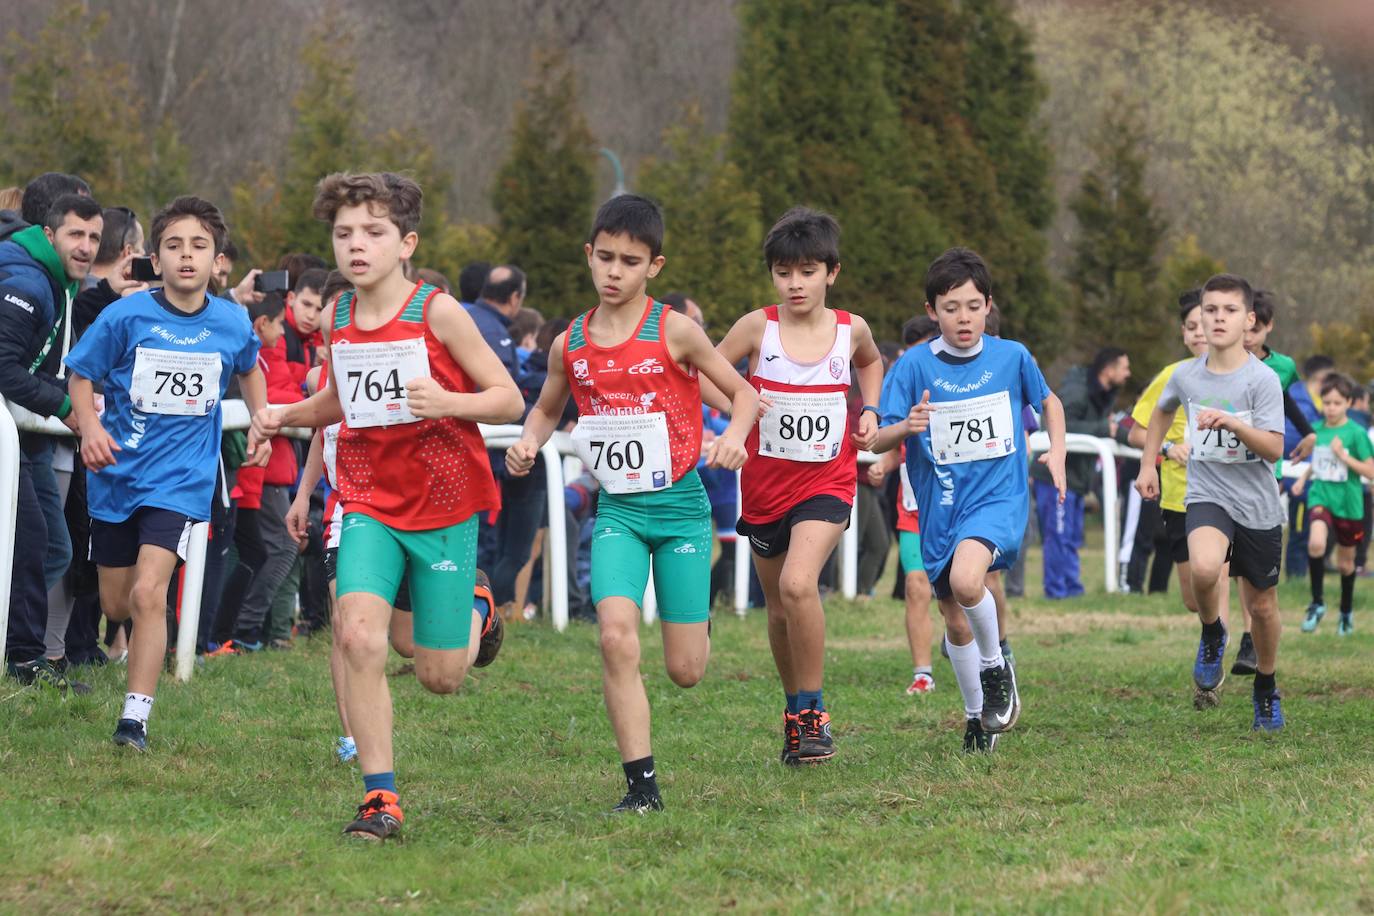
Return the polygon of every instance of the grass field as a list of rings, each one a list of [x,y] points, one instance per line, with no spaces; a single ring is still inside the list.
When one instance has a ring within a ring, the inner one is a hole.
[[[778,764],[780,697],[760,615],[718,614],[708,678],[690,692],[674,688],[662,671],[657,633],[646,629],[644,673],[656,720],[655,752],[667,810],[658,816],[607,818],[624,784],[601,702],[594,627],[576,624],[563,636],[537,625],[510,630],[501,658],[450,698],[431,697],[409,676],[392,679],[397,715],[397,770],[407,817],[404,841],[380,847],[338,837],[361,793],[357,770],[332,761],[335,721],[326,667],[327,637],[287,652],[213,661],[186,687],[163,680],[146,757],[109,742],[122,697],[122,668],[96,671],[90,697],[0,689],[0,910],[32,912],[350,911],[394,908],[437,911],[1122,911],[1349,912],[1374,909],[1374,617],[1357,615],[1357,635],[1337,639],[1332,614],[1315,636],[1298,633],[1304,586],[1293,582],[1281,591],[1286,627],[1278,672],[1290,726],[1282,735],[1252,735],[1248,681],[1229,679],[1217,710],[1193,710],[1189,675],[1197,625],[1171,599],[1098,595],[1067,602],[1015,600],[1012,634],[1025,705],[1021,723],[991,757],[960,754],[962,709],[949,667],[937,657],[935,694],[905,698],[910,666],[897,602],[829,602],[827,694],[840,754],[832,764],[799,773]],[[1100,555],[1087,554],[1084,572],[1100,577]],[[1374,582],[1360,582],[1366,608]]]

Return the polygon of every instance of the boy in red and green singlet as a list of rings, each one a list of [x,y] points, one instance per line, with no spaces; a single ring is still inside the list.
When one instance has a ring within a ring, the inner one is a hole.
[[[506,468],[517,477],[530,471],[538,451],[554,430],[571,393],[580,415],[573,437],[579,455],[601,485],[592,549],[592,595],[598,613],[604,694],[628,786],[615,812],[662,810],[650,740],[650,710],[640,671],[638,620],[652,560],[668,675],[678,686],[691,687],[702,678],[709,655],[711,507],[696,470],[702,446],[702,403],[697,373],[701,372],[733,401],[732,421],[707,451],[707,466],[738,469],[745,460],[744,440],[758,410],[756,393],[715,349],[701,327],[646,295],[646,283],[662,270],[663,217],[654,203],[635,195],[619,195],[599,208],[585,251],[599,298],[598,306],[578,317],[551,345],[548,375],[538,401],[526,419],[522,438],[506,452]]]
[[[458,301],[429,285],[406,280],[402,266],[417,248],[422,192],[416,182],[396,174],[333,174],[320,181],[314,205],[315,217],[330,223],[337,267],[355,288],[330,303],[321,324],[329,357],[329,383],[306,401],[256,414],[249,445],[288,426],[324,427],[341,420],[335,466],[344,512],[338,559],[337,588],[345,670],[344,699],[365,784],[365,799],[345,834],[378,841],[398,832],[403,818],[396,791],[392,747],[392,706],[384,671],[392,606],[404,578],[411,594],[416,676],[429,691],[446,695],[459,689],[470,665],[488,663],[500,641],[499,616],[473,606],[478,513],[499,509],[499,499],[477,423],[507,423],[518,418],[524,405],[517,387]]]

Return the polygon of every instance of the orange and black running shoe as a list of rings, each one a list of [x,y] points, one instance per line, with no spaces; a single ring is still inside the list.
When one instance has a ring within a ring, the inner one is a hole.
[[[781,755],[781,760],[784,764],[793,765],[798,763],[796,757],[800,742],[800,730],[799,715],[784,711],[784,743]]]
[[[835,755],[834,744],[830,729],[830,718],[828,712],[807,708],[798,714],[799,740],[795,759],[798,764],[811,764],[824,762]]]
[[[485,624],[480,637],[478,653],[473,663],[476,668],[489,666],[496,658],[503,642],[504,626],[501,616],[497,611],[487,574],[479,568],[476,572],[476,582],[474,590],[474,607],[485,601],[487,608]]]
[[[343,831],[345,835],[373,841],[380,841],[398,834],[404,819],[396,793],[381,789],[368,792],[364,801],[357,809],[356,817]]]

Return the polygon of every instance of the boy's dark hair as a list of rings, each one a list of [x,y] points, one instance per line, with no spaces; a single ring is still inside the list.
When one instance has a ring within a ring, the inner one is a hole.
[[[246,307],[251,322],[255,323],[260,317],[275,318],[285,310],[285,301],[284,294],[280,291],[271,291],[264,294],[260,301],[250,304]]]
[[[986,313],[984,333],[994,337],[1000,337],[1001,325],[1001,315],[999,307],[995,303],[989,302],[989,306]]]
[[[929,339],[939,334],[939,328],[938,323],[927,315],[920,314],[906,321],[902,327],[902,340],[904,346],[910,347],[923,340]]]
[[[1247,280],[1239,275],[1227,273],[1220,273],[1209,278],[1202,288],[1204,293],[1217,291],[1234,292],[1240,292],[1247,311],[1254,311],[1254,293],[1253,289]]]
[[[1324,379],[1320,389],[1320,394],[1324,397],[1333,390],[1338,392],[1345,400],[1353,402],[1358,395],[1361,389],[1353,379],[1343,373],[1332,372]]]
[[[883,363],[885,371],[899,358],[901,346],[895,342],[891,341],[882,341],[877,344]]]
[[[766,235],[763,246],[766,265],[770,271],[774,265],[798,265],[808,262],[825,263],[828,272],[833,271],[840,263],[839,241],[841,228],[833,216],[820,211],[801,206],[791,208],[780,217]]]
[[[933,261],[927,271],[925,283],[926,302],[933,308],[937,298],[970,281],[985,298],[991,298],[992,285],[989,270],[980,255],[968,248],[956,247],[947,250]]]
[[[108,265],[117,261],[126,245],[133,245],[139,232],[135,212],[128,207],[112,207],[102,210],[103,221],[101,242],[94,260],[96,265]]]
[[[1256,317],[1256,323],[1262,325],[1272,324],[1275,316],[1276,298],[1273,292],[1266,290],[1254,290],[1253,295],[1253,311]]]
[[[603,232],[613,236],[623,234],[627,235],[633,240],[644,244],[649,248],[651,260],[659,257],[662,251],[664,232],[664,222],[662,213],[657,204],[642,196],[633,194],[621,194],[605,202],[598,210],[587,240],[589,244],[595,245],[596,238]]]
[[[451,295],[452,289],[450,282],[445,275],[438,271],[431,268],[419,268],[417,271],[420,280],[435,287],[445,294]]]
[[[536,335],[536,344],[537,350],[548,353],[554,340],[569,327],[571,322],[567,319],[562,317],[555,317],[545,321]]]
[[[322,300],[326,306],[339,294],[352,288],[352,285],[339,270],[329,272],[321,294]]]
[[[345,206],[368,205],[370,213],[374,204],[385,209],[387,217],[397,226],[402,236],[418,231],[421,218],[423,193],[419,185],[412,179],[392,172],[370,173],[349,173],[339,172],[328,175],[317,184],[312,214],[318,219],[332,224],[339,210]]]
[[[526,278],[524,272],[514,265],[502,265],[491,270],[481,290],[480,298],[495,304],[501,304],[508,303],[515,294],[520,292],[526,288]],[[507,275],[497,281],[492,279],[498,271],[507,271]]]
[[[76,194],[64,194],[56,199],[45,215],[42,224],[54,232],[60,228],[68,214],[75,214],[79,219],[89,220],[103,215],[103,210],[99,204],[90,197]]]
[[[536,335],[544,322],[541,314],[535,309],[522,307],[511,320],[508,326],[508,332],[513,344],[517,344],[528,335]]]
[[[235,244],[231,239],[226,238],[222,247],[219,253],[225,256],[229,261],[233,262],[239,260],[239,252]]]
[[[1303,363],[1302,368],[1302,376],[1305,378],[1310,378],[1317,373],[1334,368],[1335,364],[1332,358],[1323,354],[1316,354],[1308,357]]]
[[[156,253],[159,249],[161,237],[171,223],[181,218],[192,217],[198,220],[203,228],[211,234],[215,253],[221,253],[227,238],[227,229],[221,212],[215,205],[201,198],[187,195],[176,198],[154,216],[149,233],[149,248]]]
[[[298,252],[284,255],[279,259],[276,269],[288,271],[288,284],[294,284],[299,277],[309,270],[314,269],[328,269],[328,264],[324,259],[312,254]]]
[[[1107,367],[1128,354],[1125,349],[1114,346],[1108,346],[1100,349],[1094,356],[1089,369],[1089,377],[1095,379],[1097,375]]]
[[[687,308],[687,303],[690,298],[688,295],[680,291],[672,291],[662,296],[657,297],[658,301],[667,306],[672,310],[685,315]]]
[[[293,292],[298,294],[304,290],[308,289],[322,294],[329,275],[327,270],[319,268],[313,268],[304,271],[299,275],[293,287]]]
[[[478,261],[464,266],[460,272],[458,284],[460,300],[466,303],[474,303],[481,296],[481,292],[491,268],[490,263],[483,261]]]
[[[1201,302],[1202,291],[1200,287],[1190,289],[1180,293],[1178,299],[1179,317],[1180,325],[1187,321],[1187,316],[1195,309],[1199,307]]]
[[[20,207],[22,220],[32,225],[43,225],[56,200],[64,195],[80,195],[89,197],[91,193],[88,184],[77,176],[58,172],[49,172],[41,175],[31,181],[25,186]]]

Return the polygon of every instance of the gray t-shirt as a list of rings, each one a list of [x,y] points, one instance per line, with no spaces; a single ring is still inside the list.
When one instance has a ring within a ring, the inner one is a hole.
[[[1190,453],[1185,507],[1198,503],[1214,503],[1226,511],[1236,523],[1247,528],[1265,530],[1283,525],[1284,519],[1273,464],[1250,452],[1234,434],[1221,430],[1197,430],[1193,418],[1201,409],[1214,408],[1241,415],[1243,421],[1256,429],[1282,433],[1284,429],[1283,393],[1277,374],[1252,354],[1240,369],[1223,374],[1208,370],[1205,355],[1177,367],[1158,400],[1158,408],[1167,412],[1179,408],[1187,411],[1187,430]]]

